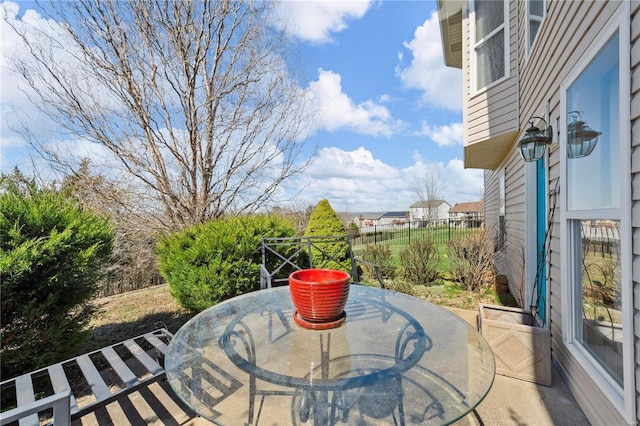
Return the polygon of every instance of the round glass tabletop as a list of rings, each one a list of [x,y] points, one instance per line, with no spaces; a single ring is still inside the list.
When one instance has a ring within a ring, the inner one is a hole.
[[[466,415],[480,403],[491,387],[495,372],[495,361],[488,344],[477,331],[466,322],[446,309],[411,296],[371,287],[351,285],[346,311],[346,320],[339,327],[327,330],[311,330],[296,324],[288,286],[258,291],[225,301],[195,316],[176,333],[169,346],[165,361],[168,381],[180,398],[200,415],[218,424],[336,424],[449,424]]]

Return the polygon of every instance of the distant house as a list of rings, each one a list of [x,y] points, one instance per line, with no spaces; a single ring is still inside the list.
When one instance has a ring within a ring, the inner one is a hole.
[[[449,219],[460,219],[465,218],[470,216],[474,218],[482,217],[484,210],[484,205],[483,201],[476,201],[474,202],[470,202],[456,203],[453,208],[450,209],[449,214]]]
[[[375,226],[379,225],[380,218],[383,216],[384,212],[377,212],[375,213],[364,213],[360,214],[354,218],[353,222],[360,228]]]
[[[445,201],[441,200],[436,200],[424,201],[425,200],[414,203],[410,207],[410,220],[413,222],[420,221],[445,220],[449,218],[449,210],[451,209],[451,205]]]
[[[483,223],[484,217],[484,205],[483,201],[478,201],[474,202],[464,202],[455,204],[453,208],[450,209],[449,214],[449,218],[451,226],[458,227],[478,227]]]
[[[392,212],[387,212],[382,215],[378,222],[378,225],[398,225],[396,226],[404,225],[409,219],[409,211],[390,211]]]

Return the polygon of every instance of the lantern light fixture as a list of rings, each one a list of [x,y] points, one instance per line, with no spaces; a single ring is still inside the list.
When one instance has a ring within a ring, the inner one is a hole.
[[[570,159],[586,157],[592,153],[596,146],[598,141],[598,136],[603,133],[594,130],[589,127],[580,119],[583,114],[579,111],[572,111],[567,114],[574,118],[572,122],[567,125],[567,155]]]
[[[537,161],[543,157],[547,145],[552,143],[552,137],[553,131],[551,126],[547,126],[547,123],[545,119],[541,117],[531,117],[530,121],[530,126],[526,131],[524,137],[519,141],[518,146],[522,157],[525,162],[532,162]],[[538,119],[544,121],[544,129],[540,129],[534,125],[534,119]]]

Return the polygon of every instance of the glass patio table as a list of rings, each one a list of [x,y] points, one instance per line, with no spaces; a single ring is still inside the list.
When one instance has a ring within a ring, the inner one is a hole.
[[[249,293],[218,304],[198,314],[177,331],[169,346],[165,360],[168,382],[180,398],[204,418],[221,425],[248,424],[284,425],[311,424],[318,425],[345,424],[450,424],[470,413],[484,398],[492,386],[495,373],[495,360],[487,342],[471,325],[447,309],[405,294],[359,285],[351,285],[346,311],[346,319],[339,327],[325,330],[311,330],[300,326],[293,320],[294,310],[288,287],[281,287]]]

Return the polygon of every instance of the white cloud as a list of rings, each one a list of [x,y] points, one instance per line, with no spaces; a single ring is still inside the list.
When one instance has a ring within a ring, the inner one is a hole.
[[[461,123],[453,123],[449,125],[435,126],[430,126],[427,122],[423,121],[421,126],[421,130],[415,134],[419,136],[427,136],[431,139],[438,145],[442,147],[459,145],[463,145],[463,127]]]
[[[328,131],[347,130],[366,135],[375,136],[391,136],[404,126],[403,122],[393,118],[390,111],[382,104],[369,100],[356,104],[342,89],[341,76],[333,72],[319,69],[319,79],[309,84],[310,98],[316,111],[315,122],[316,129],[323,129]],[[380,99],[384,101],[388,99],[384,94]]]
[[[82,72],[69,47],[73,44],[68,40],[68,36],[62,26],[53,20],[43,18],[36,10],[28,9],[19,18],[20,6],[13,2],[1,2],[0,12],[5,22],[0,27],[0,86],[0,139],[2,163],[3,168],[17,165],[21,167],[30,167],[26,151],[27,139],[43,141],[54,141],[59,139],[59,127],[40,106],[39,97],[28,84],[15,65],[25,60],[32,72],[42,65],[30,60],[29,48],[19,34],[24,33],[31,42],[32,47],[51,58],[49,66],[61,63],[71,77],[78,79],[78,74]],[[87,83],[88,92],[95,93],[99,90],[96,84]],[[9,160],[15,163],[9,165]],[[19,163],[14,160],[20,158]],[[20,149],[24,152],[16,152]]]
[[[380,160],[374,158],[371,152],[362,147],[354,151],[348,152],[336,147],[322,148],[317,155],[313,157],[309,166],[306,171],[307,175],[315,179],[332,178],[361,179],[386,179],[395,177],[399,174],[397,170],[385,164]]]
[[[460,70],[445,66],[443,56],[438,17],[437,12],[433,12],[430,18],[416,29],[413,40],[404,43],[405,48],[411,52],[413,57],[410,64],[404,68],[400,64],[396,69],[396,73],[407,87],[417,89],[423,92],[421,99],[422,103],[429,106],[457,111],[462,110],[462,78]]]
[[[279,6],[279,13],[281,17],[280,25],[289,33],[297,38],[315,43],[324,43],[332,41],[332,34],[345,30],[348,26],[349,21],[361,18],[367,11],[371,3],[371,0],[347,1],[334,0],[330,1],[305,1],[284,1]]]
[[[452,195],[453,204],[458,202],[473,201],[477,201],[481,199],[483,195],[484,185],[484,170],[478,169],[465,169],[462,159],[455,158],[448,162],[445,167],[444,174],[446,178],[444,192]]]
[[[28,53],[27,48],[22,39],[11,25],[22,31],[27,31],[39,42],[49,39],[47,34],[54,34],[58,40],[60,33],[54,22],[43,19],[33,10],[26,11],[20,20],[17,15],[20,9],[19,5],[13,2],[1,2],[0,7],[0,15],[4,21],[0,27],[0,170],[5,173],[10,173],[14,167],[19,167],[22,172],[28,175],[42,174],[48,169],[39,158],[32,158],[27,147],[29,138],[37,138],[41,140],[50,140],[58,137],[54,130],[56,126],[45,113],[32,103],[29,97],[36,99],[33,92],[24,82],[22,77],[15,68],[13,61],[22,58]]]
[[[415,182],[427,173],[436,173],[443,185],[443,198],[452,205],[459,202],[476,201],[481,199],[483,190],[483,170],[464,169],[462,160],[454,159],[446,163],[439,162],[429,163],[424,162],[420,153],[414,153],[414,165],[401,169],[395,168],[374,157],[370,151],[362,147],[352,151],[346,151],[336,147],[322,149],[313,159],[303,175],[289,185],[294,188],[303,189],[295,198],[296,207],[314,205],[323,198],[327,198],[335,210],[355,212],[400,211],[408,210],[410,205],[416,201]]]

